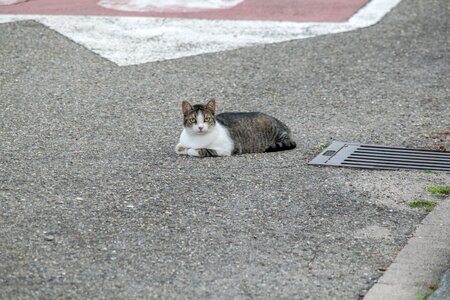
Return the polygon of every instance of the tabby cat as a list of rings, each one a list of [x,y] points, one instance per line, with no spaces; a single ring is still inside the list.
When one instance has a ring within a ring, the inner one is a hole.
[[[182,101],[182,110],[184,117],[184,128],[180,136],[179,142],[175,149],[176,153],[180,155],[186,155],[202,157],[228,156],[236,154],[269,152],[276,151],[287,150],[295,148],[296,144],[291,138],[291,134],[289,128],[283,123],[275,118],[259,112],[227,112],[216,115],[216,101],[212,99],[205,104],[200,104],[192,105],[187,101]]]

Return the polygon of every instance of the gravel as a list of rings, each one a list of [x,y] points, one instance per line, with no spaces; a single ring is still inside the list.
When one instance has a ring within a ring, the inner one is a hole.
[[[431,196],[424,190],[429,186],[449,184],[450,176],[445,173],[424,173],[412,171],[377,171],[315,167],[306,165],[319,151],[319,145],[338,140],[387,145],[430,148],[449,147],[449,136],[441,133],[450,126],[447,8],[446,1],[405,0],[378,25],[353,32],[127,67],[118,67],[38,23],[30,21],[0,24],[0,195],[0,299],[33,298],[237,298],[358,299],[369,289],[402,248],[426,212],[408,207],[408,201]],[[182,118],[180,108],[181,100],[200,101],[216,96],[220,111],[261,111],[276,116],[291,127],[299,147],[292,151],[209,159],[177,157],[173,150],[181,130]]]

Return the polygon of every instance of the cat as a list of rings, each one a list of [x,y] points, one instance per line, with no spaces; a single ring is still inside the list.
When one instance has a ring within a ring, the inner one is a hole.
[[[293,149],[296,147],[296,143],[292,140],[290,129],[283,123],[275,118],[260,112],[227,112],[216,115],[216,103],[215,99],[211,99],[205,104],[200,104],[192,105],[187,101],[182,101],[182,110],[184,117],[184,128],[180,136],[179,142],[175,148],[175,152],[180,155],[185,155],[202,157],[231,156],[237,154],[270,152]]]

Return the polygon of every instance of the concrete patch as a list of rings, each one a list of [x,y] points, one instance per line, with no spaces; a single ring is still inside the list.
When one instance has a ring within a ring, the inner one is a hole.
[[[386,228],[379,226],[374,225],[372,226],[368,226],[364,228],[357,231],[355,235],[356,237],[361,238],[386,239],[392,239],[391,232],[388,228]]]
[[[362,172],[357,180],[347,183],[350,189],[354,189],[362,193],[371,195],[370,201],[385,205],[393,209],[410,210],[408,203],[413,200],[422,199],[434,200],[438,202],[441,200],[430,195],[426,190],[427,187],[438,184],[445,184],[447,178],[438,175],[434,176],[414,171],[377,171],[373,172]],[[432,221],[437,220],[438,216]],[[435,214],[441,214],[436,211]],[[429,222],[428,219],[423,222]]]

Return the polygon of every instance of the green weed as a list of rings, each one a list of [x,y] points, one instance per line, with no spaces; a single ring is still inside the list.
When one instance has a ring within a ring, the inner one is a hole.
[[[318,145],[318,149],[321,151],[327,148],[330,144],[329,142],[327,143],[322,143]]]
[[[419,290],[416,295],[417,296],[417,300],[426,300],[428,297],[423,291]]]
[[[427,191],[434,195],[439,196],[446,196],[450,195],[450,186],[444,186],[442,187],[429,187],[428,186]]]
[[[428,174],[436,173],[434,171],[430,170],[422,170],[418,172]]]
[[[429,296],[438,288],[438,284],[434,283],[429,286],[427,291],[425,292],[421,290],[417,291],[416,297],[417,295],[417,300],[424,300],[428,299]]]
[[[437,204],[437,202],[436,201],[424,200],[415,200],[408,203],[408,205],[412,208],[424,208],[427,212],[431,212],[435,207]]]

